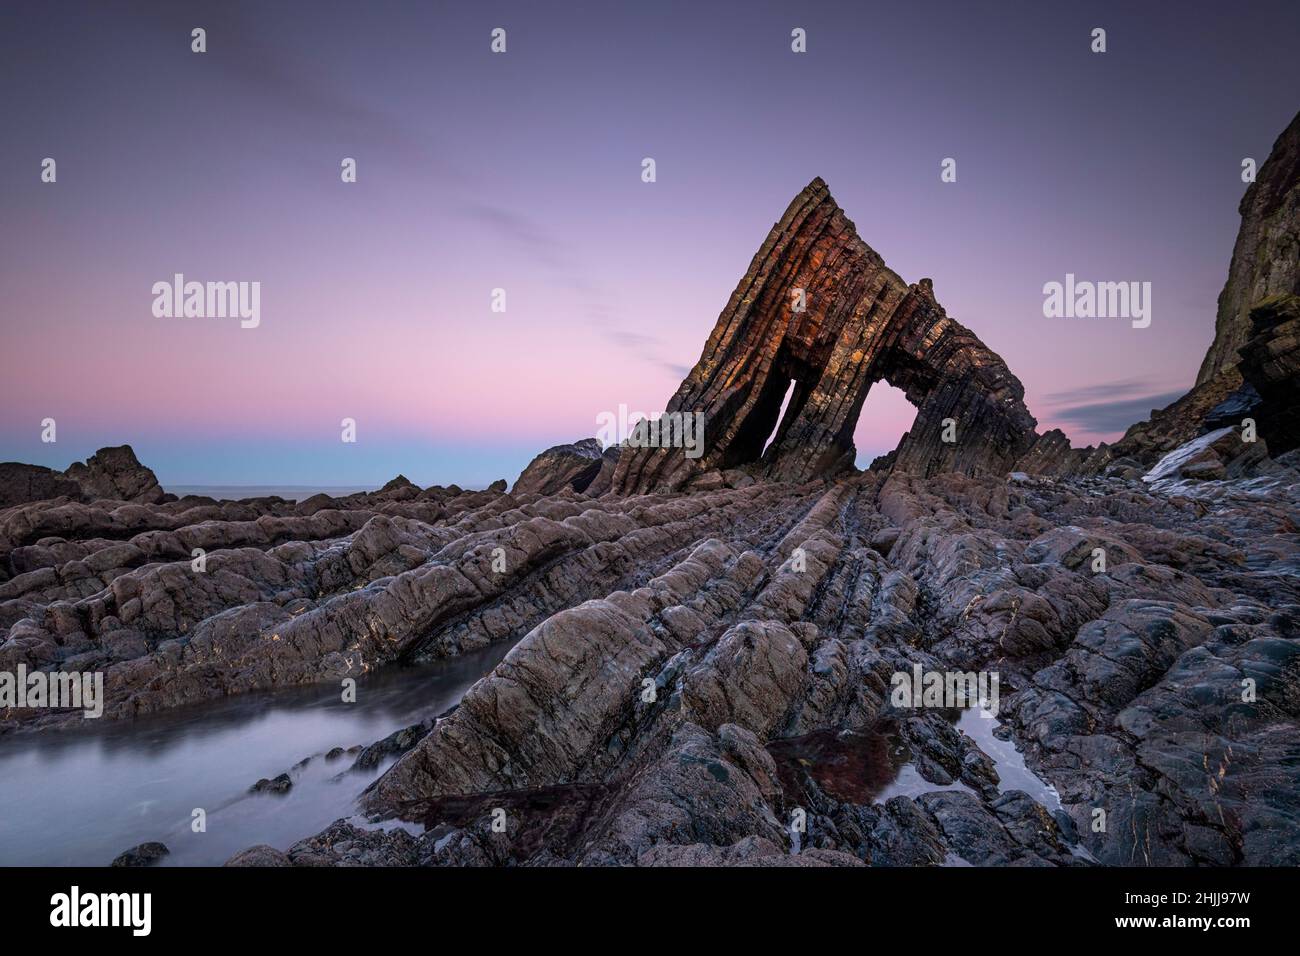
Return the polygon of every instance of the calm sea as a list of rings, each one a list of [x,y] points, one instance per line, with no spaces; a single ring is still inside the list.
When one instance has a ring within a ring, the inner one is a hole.
[[[322,492],[336,498],[359,492],[377,491],[380,486],[305,486],[283,485],[175,485],[165,487],[166,491],[179,496],[192,495],[208,496],[220,500],[237,500],[256,497],[278,496],[287,500],[302,501]]]

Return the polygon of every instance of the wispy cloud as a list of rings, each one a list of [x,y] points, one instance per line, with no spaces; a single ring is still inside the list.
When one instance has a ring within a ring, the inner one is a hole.
[[[1094,384],[1054,393],[1050,393],[1044,396],[1044,402],[1050,406],[1078,405],[1108,400],[1113,401],[1145,395],[1163,394],[1177,386],[1166,383],[1156,384],[1146,379],[1127,379]]]
[[[215,69],[253,90],[262,102],[284,122],[298,122],[318,136],[378,144],[425,168],[438,168],[440,175],[459,175],[422,132],[348,92],[347,85],[332,80],[329,66],[292,53],[294,46],[267,35],[268,22],[258,4],[234,2],[207,9],[203,21],[209,31],[209,43],[221,45],[221,54],[213,53],[208,59]],[[187,48],[194,15],[181,6],[138,3],[123,9],[140,24],[170,38],[182,37]]]
[[[541,226],[529,218],[499,206],[483,202],[475,202],[462,205],[457,211],[463,218],[483,224],[494,231],[502,238],[526,252],[539,262],[554,270],[570,273],[573,268],[559,241]],[[570,276],[570,283],[579,289],[585,285],[579,276]]]
[[[608,329],[604,332],[608,339],[619,346],[631,349],[643,349],[657,347],[660,343],[658,339],[652,336],[627,331],[619,329]]]
[[[1075,427],[1090,433],[1099,434],[1123,431],[1136,422],[1147,419],[1152,410],[1165,407],[1183,395],[1184,390],[1133,395],[1150,385],[1140,381],[1130,381],[1094,385],[1046,396],[1047,404],[1053,407],[1049,417],[1058,424]],[[1110,398],[1100,401],[1095,399]]]

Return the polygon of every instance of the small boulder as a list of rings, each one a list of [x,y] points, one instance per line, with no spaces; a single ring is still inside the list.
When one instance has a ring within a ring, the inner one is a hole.
[[[273,793],[279,795],[287,793],[292,787],[292,781],[287,773],[283,773],[273,778],[261,778],[250,789],[249,793]]]
[[[143,867],[155,864],[170,852],[167,846],[160,842],[145,842],[125,851],[112,861],[111,867]]]
[[[287,867],[293,865],[289,857],[283,852],[268,845],[263,844],[248,848],[237,853],[223,865],[227,867]]]

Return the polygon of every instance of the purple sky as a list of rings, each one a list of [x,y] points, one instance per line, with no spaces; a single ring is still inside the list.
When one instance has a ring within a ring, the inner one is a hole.
[[[165,484],[378,484],[400,471],[420,484],[509,480],[544,446],[594,434],[599,411],[663,409],[771,225],[810,178],[822,175],[863,236],[909,282],[928,275],[948,313],[974,330],[1020,376],[1041,429],[1059,425],[1079,445],[1112,438],[1190,385],[1208,342],[1237,227],[1243,156],[1261,161],[1300,105],[1297,3],[1170,4],[772,3],[71,3],[10,1],[0,11],[0,278],[4,395],[0,457],[62,467],[103,445],[130,442]],[[1141,331],[1118,319],[1044,319],[1042,286],[1070,272],[1082,279],[1151,281],[1154,321]],[[189,279],[260,281],[261,327],[243,330],[235,319],[153,317],[151,286],[179,272]],[[911,407],[882,384],[869,396],[857,434],[861,464],[890,449],[911,421]],[[340,182],[342,157],[358,159],[358,183]],[[489,52],[490,30],[508,30],[508,53]],[[190,52],[192,27],[207,28],[208,53]],[[1090,30],[1107,29],[1108,53],[1090,53]],[[791,28],[807,29],[808,53],[790,52]],[[343,417],[357,419],[357,444],[338,440]],[[957,183],[939,181],[942,158],[957,159]],[[507,289],[507,313],[489,311],[492,288]],[[44,417],[57,419],[57,444],[39,441]],[[58,183],[40,182],[40,162],[57,159]],[[640,181],[645,156],[656,158],[658,182]]]

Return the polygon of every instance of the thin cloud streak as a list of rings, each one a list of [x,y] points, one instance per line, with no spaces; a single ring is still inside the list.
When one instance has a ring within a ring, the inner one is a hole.
[[[1133,424],[1148,418],[1152,410],[1162,408],[1181,397],[1184,392],[1178,391],[1105,402],[1084,404],[1057,409],[1050,416],[1056,423],[1072,425],[1092,434],[1101,434],[1124,431]]]

